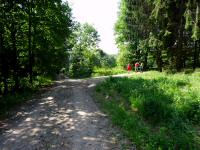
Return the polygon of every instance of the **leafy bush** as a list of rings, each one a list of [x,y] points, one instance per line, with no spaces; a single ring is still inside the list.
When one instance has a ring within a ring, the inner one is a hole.
[[[93,66],[89,66],[91,65],[81,63],[80,65],[76,65],[78,64],[71,65],[69,73],[70,73],[70,77],[79,78],[90,77],[92,73],[93,68],[91,67]]]
[[[188,120],[196,122],[200,122],[200,102],[198,101],[189,101],[188,103],[187,101],[187,105],[186,103],[182,108],[183,113]]]

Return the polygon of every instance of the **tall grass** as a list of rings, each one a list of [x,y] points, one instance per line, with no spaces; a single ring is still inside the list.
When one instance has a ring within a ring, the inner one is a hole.
[[[185,149],[183,150],[190,149],[194,150],[196,149],[200,149],[200,137],[199,133],[200,115],[200,73],[198,72],[188,75],[183,74],[169,75],[156,72],[149,72],[141,74],[135,74],[130,78],[110,78],[101,84],[97,86],[96,91],[97,99],[101,102],[104,109],[111,117],[114,123],[115,123],[121,127],[126,135],[137,145],[138,149]]]

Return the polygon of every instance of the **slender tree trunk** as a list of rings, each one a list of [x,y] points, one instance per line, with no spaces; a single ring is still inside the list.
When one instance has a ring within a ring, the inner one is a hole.
[[[200,42],[199,44],[200,38],[199,36],[198,39],[194,42],[196,42],[195,45],[196,43],[195,47],[196,55],[196,64],[199,68],[200,66],[199,58],[200,48],[199,46]],[[198,0],[197,2],[196,17],[196,22],[197,26],[200,26],[200,21],[199,14],[200,12],[199,11],[200,7],[199,9],[200,5],[200,3]]]
[[[187,67],[186,66],[186,57],[187,59],[186,53],[186,49],[185,51],[184,49],[182,58],[183,68]]]
[[[3,42],[3,34],[4,33],[0,32],[0,59],[2,60],[0,60],[2,68],[1,67],[2,72],[3,80],[4,89],[3,87],[4,91],[3,92],[5,96],[8,92],[8,85],[7,81],[8,77],[8,64],[6,62],[5,54],[5,50]]]
[[[200,57],[199,59],[200,55],[200,41],[199,43],[200,40],[198,40],[197,43],[197,67],[200,67],[200,59],[199,61]]]
[[[158,71],[161,72],[162,72],[162,64],[163,66],[162,58],[162,54],[161,50],[157,49],[156,60],[157,65],[158,67]]]
[[[32,31],[31,33],[32,25],[32,21],[31,14],[32,16],[31,12],[32,14],[32,9],[31,0],[29,0],[29,9],[28,7],[29,11],[29,15],[28,13],[29,17],[29,31],[28,38],[29,52],[28,50],[29,54],[29,74],[30,78],[29,81],[32,85],[33,78],[32,75],[33,77],[32,73],[33,75],[32,67],[33,69],[32,58],[32,41],[31,43],[32,37],[32,33],[31,35]]]
[[[147,68],[148,58],[148,50],[145,54],[144,61],[144,69],[146,72]]]
[[[36,51],[36,36],[34,35],[38,34],[36,32],[36,23],[33,23],[33,29],[32,42],[32,68],[35,64],[35,55],[34,55]]]
[[[12,43],[13,57],[13,63],[14,77],[15,84],[14,89],[14,91],[17,91],[19,88],[19,78],[18,71],[19,67],[18,62],[18,57],[16,43],[16,29],[14,24],[12,25],[11,34]]]
[[[197,66],[197,60],[198,54],[197,45],[197,41],[194,41],[194,49],[193,62],[193,70],[195,70]]]
[[[3,80],[4,88],[4,92],[3,90],[4,95],[7,95],[8,93],[8,80],[7,82],[8,78],[8,64],[7,64],[4,56],[3,55],[2,62],[3,60],[2,66],[3,64],[2,68]]]
[[[193,62],[193,70],[194,70],[198,67],[200,67],[200,63],[199,65],[200,62],[199,61],[200,53],[199,40],[198,40],[194,42],[194,46],[195,44],[194,49]]]
[[[176,56],[176,68],[179,73],[183,67],[183,60],[182,56],[183,56],[182,52],[183,46],[183,34],[184,28],[183,24],[184,18],[183,13],[184,13],[183,11],[184,7],[183,9],[184,5],[184,0],[181,0],[180,9],[179,15],[180,19],[179,35],[178,36],[178,44]]]
[[[3,87],[3,94],[6,95],[8,94],[8,81],[7,83],[8,77],[8,65],[6,57],[6,51],[4,45],[4,37],[3,39],[4,31],[4,24],[3,24],[4,22],[0,24],[0,57],[1,69],[2,73]],[[3,18],[0,19],[5,19],[5,13],[3,10],[2,14],[3,12]]]

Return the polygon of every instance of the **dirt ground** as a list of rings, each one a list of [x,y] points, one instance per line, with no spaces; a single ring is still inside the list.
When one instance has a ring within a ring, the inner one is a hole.
[[[126,149],[131,150],[135,149],[128,140],[123,137],[119,129],[112,125],[107,116],[101,111],[93,100],[92,93],[96,84],[105,79],[102,77],[98,78],[79,80],[68,79],[57,81],[54,86],[47,91],[43,93],[37,98],[31,100],[19,108],[14,113],[11,118],[1,121],[0,122],[0,150],[119,150]]]

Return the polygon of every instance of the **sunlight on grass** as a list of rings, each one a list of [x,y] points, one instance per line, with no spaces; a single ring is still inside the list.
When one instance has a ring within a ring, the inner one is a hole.
[[[171,74],[160,73],[153,71],[137,74],[133,74],[131,78],[110,78],[96,87],[96,94],[97,98],[102,105],[104,110],[109,114],[115,124],[119,125],[127,136],[141,149],[200,149],[200,137],[199,133],[200,113],[200,75],[198,71],[192,74],[188,74],[180,73],[175,75]]]
[[[127,71],[122,68],[118,67],[112,68],[96,68],[98,67],[94,68],[93,74],[92,75],[93,77],[102,76],[116,75],[117,74],[127,73]]]

